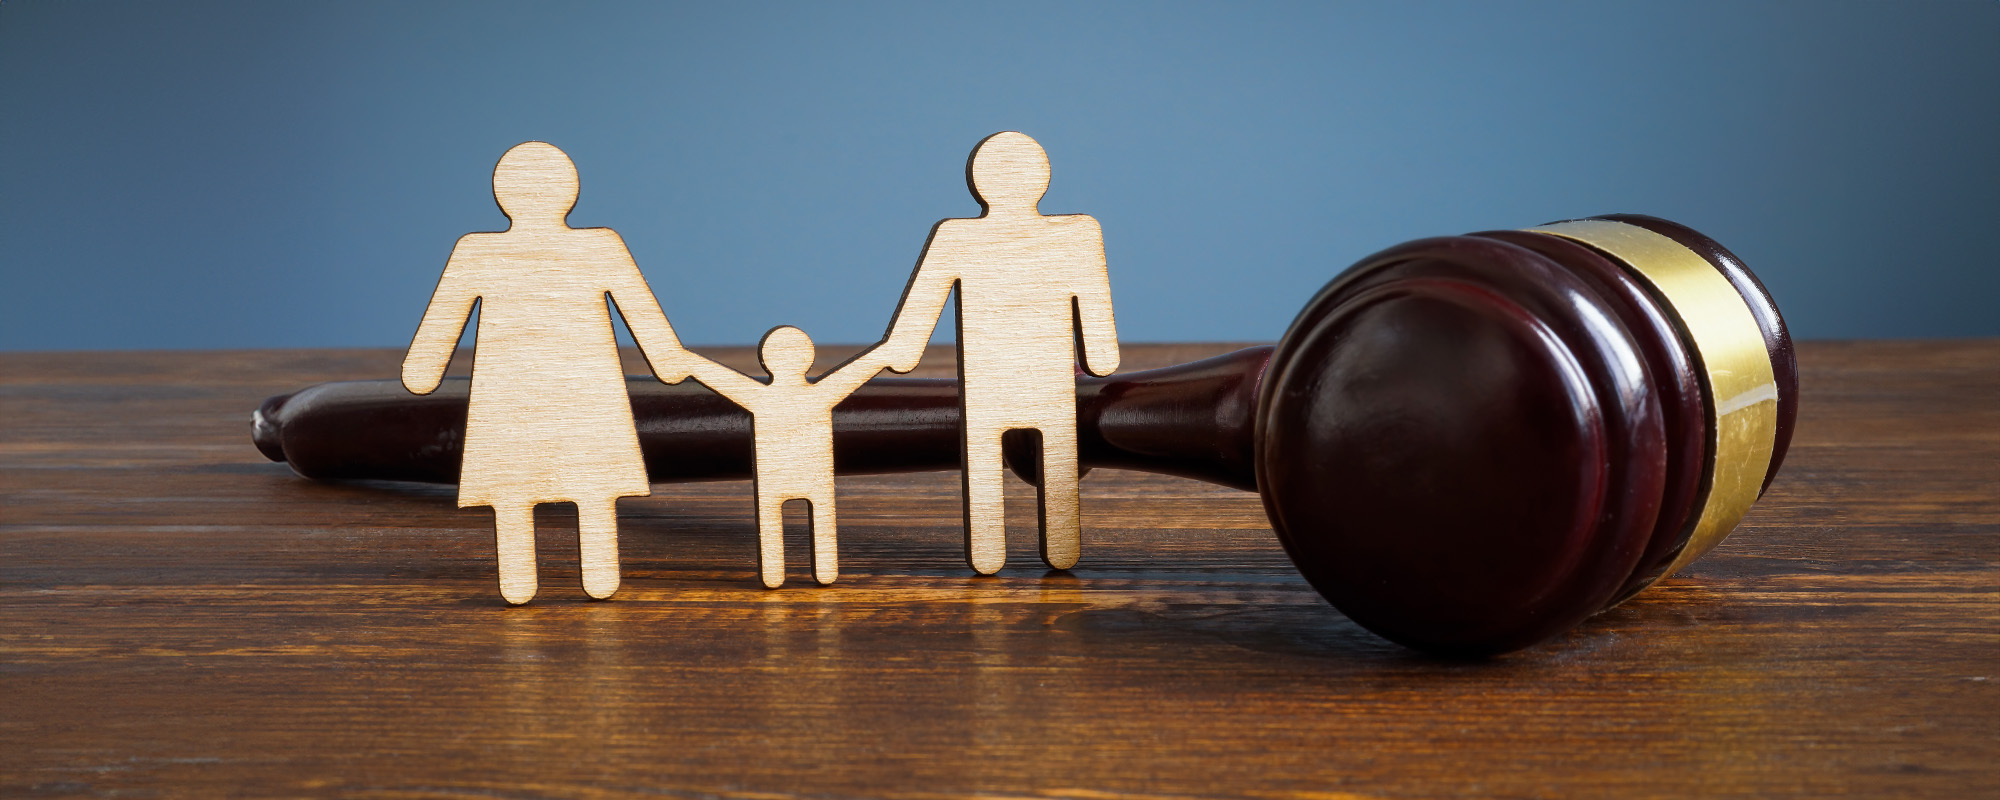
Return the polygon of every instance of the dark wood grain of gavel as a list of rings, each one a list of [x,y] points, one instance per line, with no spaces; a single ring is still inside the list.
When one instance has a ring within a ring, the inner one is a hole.
[[[1078,380],[1079,458],[1085,468],[1128,469],[1193,478],[1255,492],[1251,433],[1258,380],[1273,348],[1266,345],[1175,367]],[[266,400],[254,415],[253,440],[273,461],[288,462],[300,476],[317,479],[380,479],[454,484],[458,478],[470,379],[450,377],[433,395],[413,396],[396,381],[331,382]],[[883,377],[872,380],[834,409],[836,471],[852,475],[959,469],[961,436],[958,384],[955,380]],[[652,483],[752,478],[751,414],[693,381],[668,386],[650,377],[629,377],[627,383],[646,467]],[[1038,463],[1024,441],[1011,440],[1006,449],[1010,468],[1031,483],[1038,483]]]

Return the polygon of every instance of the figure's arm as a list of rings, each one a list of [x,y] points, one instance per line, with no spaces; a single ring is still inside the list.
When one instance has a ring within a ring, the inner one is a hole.
[[[906,374],[919,364],[943,309],[958,279],[956,266],[938,245],[940,239],[948,236],[945,227],[952,220],[945,220],[934,227],[904,292],[884,338],[877,344],[887,369]]]
[[[815,380],[815,385],[828,387],[844,397],[885,369],[889,369],[906,374],[917,366],[927,346],[936,317],[931,317],[932,326],[924,326],[922,317],[915,317],[911,324],[902,324],[899,318],[882,340],[832,368]],[[943,291],[948,295],[950,287],[946,286]]]
[[[478,295],[465,277],[461,251],[465,249],[466,238],[461,238],[456,245],[430,301],[402,366],[402,381],[406,389],[414,394],[425,395],[436,390],[449,364]]]
[[[1076,338],[1081,345],[1084,367],[1090,374],[1101,377],[1112,374],[1119,366],[1120,358],[1101,228],[1095,219],[1084,217],[1091,239],[1090,260],[1082,265],[1073,286],[1073,298]]]
[[[814,386],[835,393],[832,402],[836,403],[879,374],[883,369],[891,367],[890,355],[898,339],[893,333],[889,338],[862,352],[824,374],[814,381]],[[914,368],[916,362],[912,361],[909,367]]]
[[[684,377],[691,377],[712,390],[748,410],[754,411],[753,403],[759,390],[766,388],[766,384],[727,366],[690,351],[683,351],[681,365],[685,370]]]
[[[609,229],[604,229],[605,234],[617,245],[608,256],[613,260],[608,291],[652,372],[664,383],[678,383],[689,375],[688,367],[692,356],[683,346],[620,237]]]

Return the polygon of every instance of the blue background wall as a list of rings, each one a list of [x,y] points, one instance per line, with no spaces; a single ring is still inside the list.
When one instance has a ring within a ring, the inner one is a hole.
[[[1021,3],[963,4],[86,3],[25,0],[0,5],[0,349],[406,345],[456,236],[505,226],[490,197],[490,167],[510,144],[540,138],[566,149],[580,166],[584,192],[571,224],[618,228],[687,341],[752,342],[770,325],[795,322],[824,342],[871,340],[884,326],[931,223],[977,212],[961,178],[966,152],[988,132],[1023,129],[1051,150],[1056,179],[1043,210],[1092,213],[1104,222],[1122,335],[1129,340],[1272,339],[1316,287],[1360,256],[1407,239],[1616,211],[1646,212],[1690,223],[1732,247],[1763,275],[1802,337],[2000,335],[2000,255],[1983,239],[2000,224],[2000,5],[1993,2],[1226,4]]]

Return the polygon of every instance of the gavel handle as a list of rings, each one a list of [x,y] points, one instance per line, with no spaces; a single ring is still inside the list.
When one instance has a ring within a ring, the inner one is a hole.
[[[1117,468],[1188,477],[1245,490],[1256,490],[1252,436],[1257,391],[1272,348],[1257,347],[1182,365],[1103,378],[1077,379],[1079,458],[1083,468]],[[253,440],[271,460],[287,462],[300,476],[317,479],[374,479],[453,483],[458,479],[470,380],[454,377],[429,396],[413,396],[396,381],[330,382],[266,400],[253,416]],[[873,474],[957,469],[960,465],[962,415],[956,381],[945,379],[877,378],[834,408],[835,466],[839,474]],[[626,380],[645,463],[652,482],[742,479],[752,476],[751,414],[693,381],[668,386],[646,376]],[[1026,440],[1009,437],[1003,446],[1009,467],[1030,482],[1038,482],[1039,459]]]

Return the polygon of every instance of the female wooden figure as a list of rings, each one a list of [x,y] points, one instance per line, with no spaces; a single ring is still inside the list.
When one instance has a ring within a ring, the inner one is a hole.
[[[582,586],[592,599],[610,598],[620,584],[615,505],[619,497],[648,495],[649,489],[605,296],[615,301],[656,374],[669,382],[680,381],[684,351],[619,235],[607,228],[573,229],[565,221],[578,196],[575,166],[562,151],[546,143],[528,142],[509,149],[493,171],[494,197],[512,223],[505,232],[467,234],[457,242],[404,362],[402,381],[411,392],[426,395],[437,388],[476,301],[480,312],[457,505],[494,508],[501,593],[509,604],[527,603],[537,591],[533,508],[540,503],[573,502],[577,505]]]

